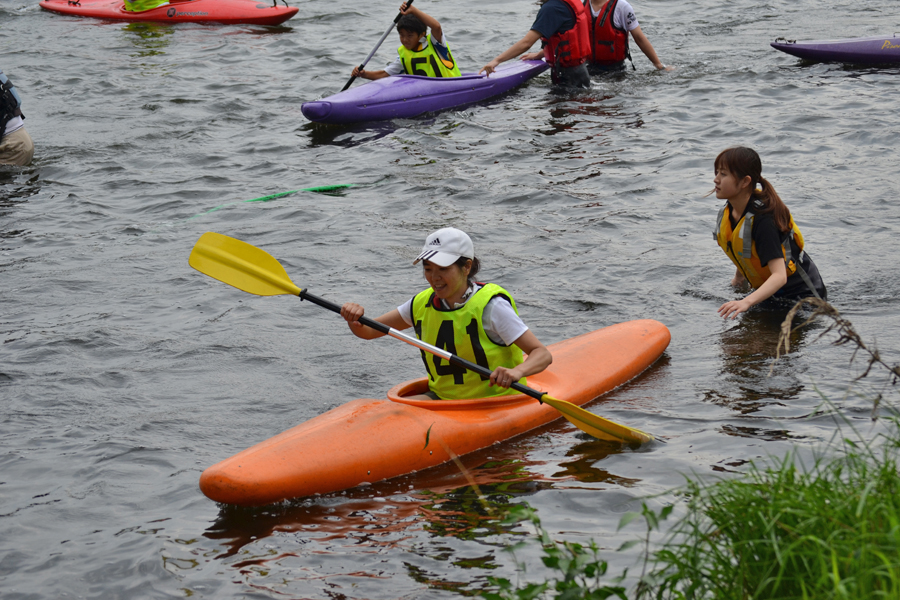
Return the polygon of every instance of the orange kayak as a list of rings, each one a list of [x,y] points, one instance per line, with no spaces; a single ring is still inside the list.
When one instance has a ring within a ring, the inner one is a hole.
[[[526,432],[561,417],[558,411],[523,394],[488,399],[424,401],[405,398],[426,390],[426,377],[399,384],[387,392],[387,399],[358,399],[347,403],[258,444],[206,469],[200,477],[200,488],[207,497],[221,503],[250,506],[265,505],[286,499],[334,492],[436,466],[450,460],[455,455],[463,455]],[[667,347],[671,336],[665,325],[653,320],[637,320],[607,327],[548,346],[554,359],[548,370],[528,378],[528,386],[580,406],[634,378],[652,364]]]

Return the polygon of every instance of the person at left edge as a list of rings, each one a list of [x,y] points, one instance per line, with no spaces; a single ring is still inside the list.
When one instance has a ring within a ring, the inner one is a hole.
[[[21,99],[15,87],[7,76],[0,69],[0,164],[23,166],[30,164],[34,153],[34,145],[30,136],[24,127],[24,116],[21,110]]]
[[[371,71],[355,67],[351,76],[374,80],[394,75],[407,74],[434,77],[459,77],[461,73],[451,52],[441,25],[437,20],[415,6],[409,7],[404,2],[400,8],[402,15],[396,26],[400,39],[401,45],[398,49],[398,57],[382,70]],[[425,34],[430,27],[431,33]]]
[[[165,5],[169,4],[169,0],[124,0],[124,10],[131,12],[141,12],[153,9]]]
[[[429,393],[419,399],[468,399],[490,397],[520,393],[508,388],[515,382],[526,384],[526,377],[542,371],[553,362],[551,354],[519,317],[515,302],[508,292],[496,284],[475,282],[481,263],[475,256],[473,243],[467,234],[456,228],[443,228],[430,234],[413,264],[422,262],[424,276],[430,287],[376,320],[397,330],[413,327],[418,338],[492,371],[489,380],[431,354],[422,353],[429,379]],[[363,339],[374,339],[385,335],[358,322],[364,313],[363,306],[353,303],[345,303],[340,311],[354,335]],[[523,352],[529,355],[523,361]]]
[[[534,60],[543,56],[546,62],[552,67],[551,76],[553,83],[565,87],[590,88],[590,78],[586,65],[591,50],[590,39],[589,19],[581,0],[543,0],[534,23],[524,37],[497,56],[480,70],[489,76],[499,64],[525,53],[540,39],[544,49],[540,52],[523,54],[522,60]]]

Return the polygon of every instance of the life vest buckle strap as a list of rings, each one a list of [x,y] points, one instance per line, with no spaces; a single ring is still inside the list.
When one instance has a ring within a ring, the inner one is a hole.
[[[713,236],[714,240],[718,241],[719,235],[721,230],[721,226],[723,218],[725,211],[725,206],[719,210],[718,214],[715,228],[713,231]]]
[[[746,212],[743,218],[744,222],[742,229],[742,256],[746,259],[750,259],[752,255],[752,226],[754,215],[752,212]]]

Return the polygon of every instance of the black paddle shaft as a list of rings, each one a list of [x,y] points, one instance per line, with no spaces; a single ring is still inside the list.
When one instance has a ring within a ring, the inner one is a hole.
[[[363,70],[368,62],[384,41],[403,15],[403,13],[398,12],[398,13],[390,27],[387,29],[382,37],[365,60],[359,65],[359,69]],[[357,76],[351,76],[351,77],[342,89],[342,92],[347,90],[355,80]],[[408,0],[406,3],[408,9],[412,4],[414,0]]]
[[[365,316],[359,318],[360,323],[384,334],[396,337],[392,332],[396,332],[402,340],[428,351],[429,344],[422,343],[421,345],[411,338],[382,323]],[[485,378],[489,378],[492,372],[488,369],[448,352],[449,357],[445,357],[449,362],[479,374]],[[307,300],[315,304],[338,314],[341,312],[341,307],[334,303],[314,295],[303,289],[299,294],[300,300]],[[542,398],[545,394],[514,381],[510,387],[542,402]]]

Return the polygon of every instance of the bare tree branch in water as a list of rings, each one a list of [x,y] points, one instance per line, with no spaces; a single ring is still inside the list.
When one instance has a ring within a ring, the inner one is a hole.
[[[836,308],[827,301],[812,297],[808,297],[798,301],[788,313],[782,324],[776,351],[776,356],[770,369],[770,377],[773,371],[775,363],[782,353],[782,347],[785,354],[790,351],[790,336],[792,332],[807,325],[819,316],[829,317],[832,321],[825,330],[819,335],[819,339],[831,332],[836,331],[839,337],[833,344],[840,345],[851,343],[856,345],[850,360],[851,364],[860,350],[868,355],[868,361],[865,370],[856,380],[862,379],[867,376],[875,364],[880,364],[890,371],[892,375],[891,383],[895,385],[900,378],[900,365],[890,366],[881,358],[877,348],[871,349],[867,346],[848,320],[844,319]],[[811,305],[814,309],[811,315],[797,327],[791,327],[794,318],[805,303]]]

